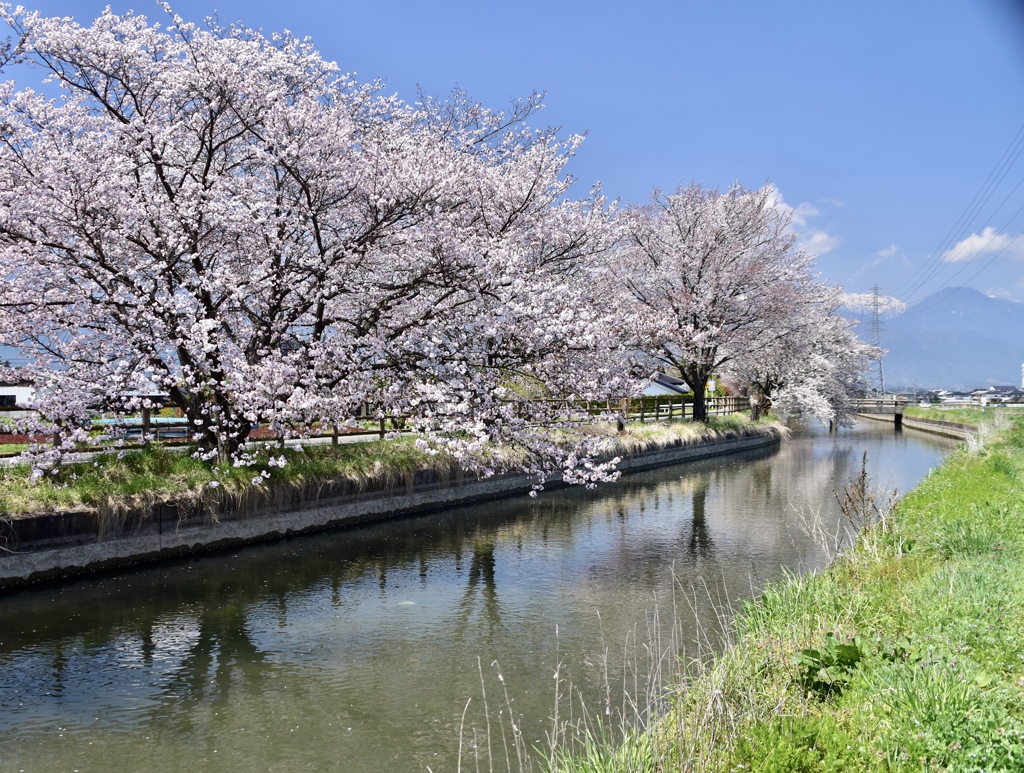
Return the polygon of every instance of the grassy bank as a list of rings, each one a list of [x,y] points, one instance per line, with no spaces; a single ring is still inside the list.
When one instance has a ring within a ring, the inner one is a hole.
[[[904,411],[905,417],[954,422],[976,426],[992,421],[993,417],[1004,413],[1009,417],[1015,416],[1020,409],[995,407],[979,408],[943,408],[912,406],[907,406]],[[1024,411],[1019,412],[1024,416]]]
[[[852,526],[869,517],[873,521],[826,572],[789,578],[768,588],[758,601],[747,604],[732,626],[730,644],[721,656],[690,666],[681,686],[670,698],[668,712],[652,731],[614,749],[562,761],[561,770],[760,771],[765,773],[873,771],[1024,771],[1024,420],[1021,416],[999,430],[983,427],[980,441],[958,451],[891,510],[874,511],[870,489],[854,494],[848,510]]]
[[[182,502],[210,508],[228,506],[243,509],[283,498],[313,499],[328,485],[350,491],[405,489],[421,471],[430,471],[444,479],[461,474],[455,461],[444,454],[427,454],[417,450],[411,439],[401,439],[337,445],[308,445],[302,451],[267,445],[260,453],[261,463],[254,467],[211,466],[192,458],[190,454],[170,451],[155,444],[149,448],[101,455],[93,459],[64,466],[57,473],[34,480],[28,465],[0,468],[0,515],[7,517],[30,517],[36,514],[75,510],[122,513],[147,508],[157,502]],[[680,444],[690,444],[717,437],[740,436],[762,431],[741,415],[713,417],[707,425],[684,422],[628,425],[626,433],[616,434],[613,429],[602,425],[587,430],[605,434],[607,455],[624,455]],[[268,460],[286,458],[285,466],[268,465]],[[511,456],[519,452],[513,448],[504,451]]]

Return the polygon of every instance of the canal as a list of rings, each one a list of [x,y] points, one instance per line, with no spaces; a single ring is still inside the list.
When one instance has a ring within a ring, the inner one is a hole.
[[[858,472],[865,451],[874,485],[908,491],[954,446],[944,439],[868,421],[834,435],[816,428],[797,432],[779,448],[635,474],[595,491],[568,489],[457,508],[451,511],[311,536],[55,586],[23,590],[0,597],[0,771],[75,771],[455,771],[461,748],[462,770],[518,768],[515,731],[523,748],[544,750],[563,722],[578,720],[581,706],[612,723],[646,699],[681,649],[691,655],[718,641],[723,609],[734,606],[785,570],[817,570],[825,557],[803,524],[813,515],[833,531],[841,521],[834,495]]]

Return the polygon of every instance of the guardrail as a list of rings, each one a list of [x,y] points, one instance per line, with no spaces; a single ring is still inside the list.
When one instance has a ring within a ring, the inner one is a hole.
[[[861,413],[879,413],[902,414],[907,403],[907,400],[903,398],[863,398],[852,402],[856,412]]]
[[[902,430],[903,413],[908,401],[904,398],[864,398],[853,402],[854,409],[856,413],[867,415],[893,415],[893,422],[897,431]]]

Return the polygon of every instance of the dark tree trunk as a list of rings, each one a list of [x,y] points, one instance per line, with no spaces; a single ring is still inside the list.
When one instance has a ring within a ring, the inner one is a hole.
[[[756,392],[751,395],[750,400],[751,406],[750,417],[752,421],[758,421],[761,417],[767,413],[771,405],[771,401],[762,393]]]
[[[705,396],[706,382],[698,388],[691,384],[694,392],[693,421],[707,422],[707,405]]]
[[[214,394],[205,400],[199,396],[185,393],[173,387],[170,391],[171,402],[182,411],[188,421],[190,431],[197,436],[199,451],[205,456],[216,449],[216,455],[211,461],[215,463],[231,463],[248,436],[249,424],[235,409],[226,395]]]
[[[679,369],[680,375],[694,394],[693,421],[706,422],[708,417],[707,412],[707,405],[705,394],[707,383],[711,375],[711,369],[706,365],[692,363]]]

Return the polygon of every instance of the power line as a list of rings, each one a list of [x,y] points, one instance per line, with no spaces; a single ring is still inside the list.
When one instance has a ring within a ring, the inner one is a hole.
[[[1016,242],[1023,234],[1019,234],[1009,241],[1004,247],[994,254],[991,258],[969,277],[964,281],[970,282]],[[924,307],[906,312],[908,314],[920,313],[942,302],[945,298],[945,296]],[[961,272],[957,272],[953,278]]]
[[[990,235],[986,243],[955,272],[943,282],[945,286],[949,286],[954,278],[960,274],[965,268],[978,259],[987,251],[988,246],[992,244],[993,240],[1004,233],[1015,219],[1024,211],[1024,207],[1020,207],[1006,222],[1003,226]],[[958,261],[945,261],[940,258],[949,253],[953,248],[939,255],[940,260],[935,265],[932,270],[905,293],[908,302],[912,302],[912,295],[935,275],[941,268],[949,263]],[[994,212],[998,212],[1015,192],[1024,184],[1024,178],[1022,178]],[[991,264],[990,260],[986,266]]]
[[[1022,124],[966,207],[940,243],[921,266],[892,292],[897,295],[902,294],[908,297],[933,278],[943,265],[941,258],[948,250],[951,245],[960,241],[966,231],[971,225],[1024,151],[1024,124]],[[1007,201],[1008,195],[996,210],[997,213]],[[1024,182],[1023,178],[1015,187],[1011,194]]]
[[[914,282],[918,275],[928,270],[933,260],[944,251],[944,248],[954,236],[966,223],[969,213],[973,211],[979,198],[995,176],[999,174],[1001,168],[1006,167],[1008,156],[1013,155],[1015,161],[1020,152],[1014,153],[1014,148],[1024,140],[1024,124],[1022,124],[1008,146],[1004,150],[996,164],[987,176],[980,187],[952,227],[949,230],[939,245],[929,256],[928,260],[897,288],[893,292],[897,294],[910,284]]]
[[[1005,224],[1002,228],[990,235],[985,244],[978,249],[974,255],[962,264],[956,272],[946,280],[945,287],[951,286],[953,280],[983,255],[987,252],[989,247],[997,237],[1003,234],[1011,223],[1024,211],[1024,206],[1021,206]],[[965,281],[970,281],[990,265],[1019,239],[1022,234],[1018,234],[1000,249]]]

